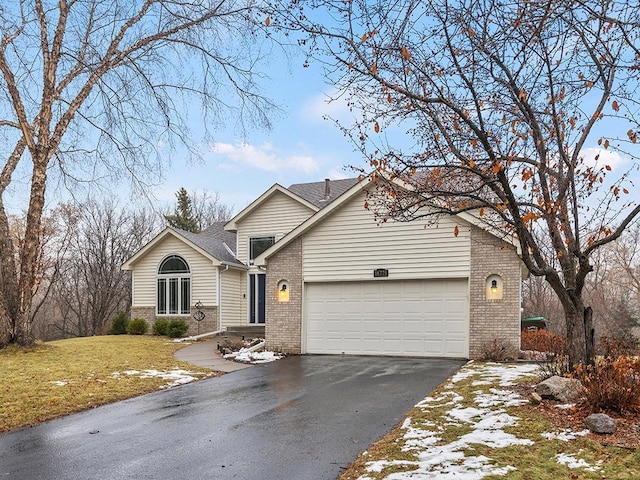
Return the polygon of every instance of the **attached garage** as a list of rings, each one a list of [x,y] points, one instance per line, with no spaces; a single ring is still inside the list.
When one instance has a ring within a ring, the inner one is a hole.
[[[468,279],[443,279],[392,281],[319,282],[305,284],[304,323],[303,332],[306,342],[306,353],[446,357],[467,358],[469,354],[469,297]]]

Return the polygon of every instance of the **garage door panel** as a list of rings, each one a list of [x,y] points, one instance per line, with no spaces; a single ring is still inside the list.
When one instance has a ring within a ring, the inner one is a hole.
[[[468,357],[468,295],[466,279],[453,280],[345,282],[306,284],[305,322],[306,340],[306,352],[311,353],[381,354],[392,355]]]

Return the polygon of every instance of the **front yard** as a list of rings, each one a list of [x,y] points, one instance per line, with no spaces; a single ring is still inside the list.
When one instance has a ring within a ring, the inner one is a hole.
[[[177,361],[172,354],[184,345],[171,342],[167,338],[143,336],[119,335],[70,339],[39,344],[31,348],[11,347],[0,350],[0,432],[35,424],[53,418],[205,377],[215,375],[211,370]]]
[[[536,378],[537,366],[530,364],[484,364],[471,362],[408,413],[404,422],[381,440],[362,453],[354,464],[342,474],[341,480],[377,480],[432,479],[437,480],[520,479],[640,479],[639,427],[637,418],[621,423],[622,433],[616,436],[591,434],[577,419],[581,417],[578,406],[545,403],[537,406],[531,405],[526,397],[529,385]]]

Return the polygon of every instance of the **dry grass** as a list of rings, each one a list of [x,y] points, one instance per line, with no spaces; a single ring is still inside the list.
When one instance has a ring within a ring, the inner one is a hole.
[[[157,390],[166,385],[168,381],[159,377],[143,378],[133,375],[112,375],[116,372],[131,370],[153,370],[166,371],[181,369],[197,372],[202,376],[212,376],[212,371],[176,360],[172,353],[185,345],[170,342],[165,338],[146,336],[119,335],[81,338],[56,341],[25,348],[12,346],[0,351],[0,370],[2,377],[0,388],[0,432],[6,431],[30,425],[64,415]]]

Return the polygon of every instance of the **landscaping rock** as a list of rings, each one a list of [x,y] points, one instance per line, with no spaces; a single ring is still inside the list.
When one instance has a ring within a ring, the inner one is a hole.
[[[543,398],[555,400],[566,403],[578,401],[583,393],[584,388],[580,381],[576,379],[572,379],[558,376],[553,376],[536,385],[535,391]]]
[[[585,422],[590,431],[594,433],[601,434],[614,434],[617,428],[617,424],[616,420],[612,418],[605,414],[599,413],[597,414],[593,414],[586,418]]]
[[[538,405],[543,402],[541,401],[543,400],[541,396],[537,393],[536,392],[532,392],[529,397],[529,400],[531,404],[536,405]]]

